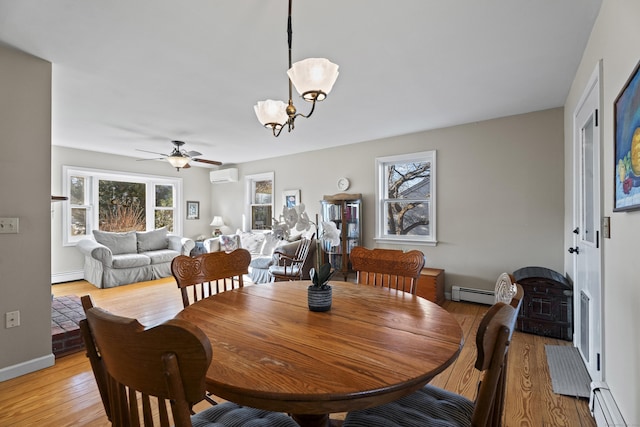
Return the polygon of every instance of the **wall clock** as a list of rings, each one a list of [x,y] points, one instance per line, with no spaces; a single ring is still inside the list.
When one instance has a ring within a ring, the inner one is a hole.
[[[347,178],[343,177],[341,178],[339,178],[337,182],[337,188],[341,191],[345,191],[349,188],[350,184],[350,182]]]

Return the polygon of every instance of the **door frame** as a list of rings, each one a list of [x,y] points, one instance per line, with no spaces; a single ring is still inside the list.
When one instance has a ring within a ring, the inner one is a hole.
[[[601,82],[602,66],[602,60],[600,60],[592,73],[574,110],[572,127],[573,139],[573,226],[570,230],[574,230],[581,225],[581,218],[582,168],[581,164],[582,154],[582,144],[581,133],[584,123],[578,123],[578,116],[584,107],[595,108],[596,127],[594,133],[594,154],[597,158],[596,166],[598,175],[596,183],[598,189],[597,212],[598,216],[597,227],[598,235],[596,239],[598,252],[596,257],[599,263],[597,276],[599,290],[598,301],[594,301],[594,296],[587,288],[585,294],[595,303],[589,305],[589,319],[590,323],[589,340],[589,352],[596,360],[589,363],[585,360],[580,347],[581,343],[580,331],[581,321],[581,290],[586,289],[578,283],[580,275],[578,271],[580,253],[572,255],[572,267],[574,283],[574,293],[573,297],[574,311],[574,333],[573,344],[578,348],[593,382],[603,380],[604,355],[603,316],[604,305],[603,278],[603,237],[600,231],[602,227],[603,198],[602,171],[603,167],[602,158],[602,128],[601,124],[602,98],[602,86]],[[572,233],[572,239],[573,247],[579,247],[580,235]],[[596,97],[591,106],[586,106],[593,93]],[[594,332],[594,322],[599,322]],[[593,344],[597,341],[597,347]]]

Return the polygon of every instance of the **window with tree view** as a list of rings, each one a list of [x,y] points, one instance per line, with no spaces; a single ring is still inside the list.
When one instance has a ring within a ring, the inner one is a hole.
[[[380,158],[376,159],[377,169],[377,199],[378,203],[376,219],[377,230],[376,238],[380,240],[399,241],[409,241],[436,244],[435,227],[435,151],[424,152]]]
[[[78,168],[64,167],[64,174],[69,196],[69,208],[65,212],[64,224],[65,228],[65,244],[72,244],[83,237],[91,236],[94,229],[116,232],[151,230],[166,227],[169,232],[181,234],[180,223],[175,221],[179,216],[176,200],[180,197],[180,179],[138,175],[126,175],[121,173]]]

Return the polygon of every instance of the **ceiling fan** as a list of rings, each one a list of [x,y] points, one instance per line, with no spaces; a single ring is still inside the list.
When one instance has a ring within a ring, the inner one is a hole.
[[[181,148],[186,142],[174,140],[171,143],[175,146],[170,154],[165,154],[146,150],[138,149],[140,151],[161,155],[162,157],[157,159],[165,159],[174,167],[178,170],[191,167],[189,163],[192,161],[215,165],[222,165],[222,162],[204,159],[196,157],[202,155],[202,153],[195,151],[187,151]],[[138,159],[141,160],[156,160],[154,159]]]

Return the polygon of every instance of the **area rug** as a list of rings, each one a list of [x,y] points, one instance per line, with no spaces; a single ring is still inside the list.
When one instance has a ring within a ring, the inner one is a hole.
[[[563,346],[545,345],[545,349],[554,393],[575,397],[589,398],[590,392],[590,385],[591,379],[577,348],[572,346]]]
[[[56,358],[82,350],[84,345],[79,328],[79,321],[85,318],[84,311],[81,304],[80,298],[76,296],[63,296],[53,298],[52,305],[52,319],[51,323],[52,345],[52,350]]]

